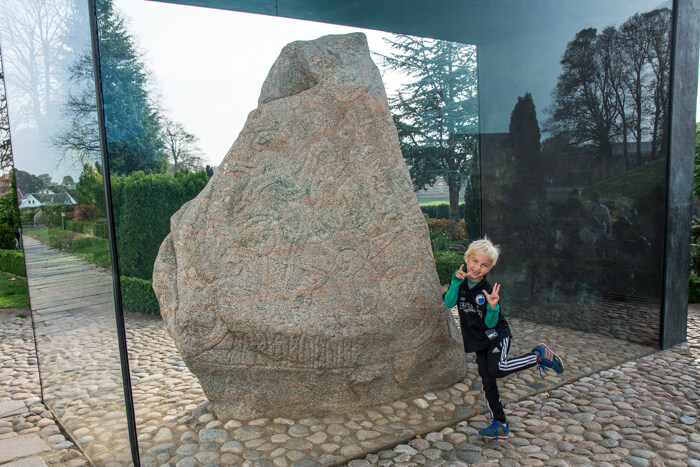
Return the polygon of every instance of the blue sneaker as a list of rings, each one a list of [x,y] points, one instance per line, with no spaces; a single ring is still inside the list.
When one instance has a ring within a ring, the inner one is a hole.
[[[559,356],[554,353],[549,347],[544,344],[539,344],[532,349],[538,354],[538,369],[546,371],[551,368],[558,374],[563,373],[564,369],[563,363]]]
[[[509,427],[508,423],[502,423],[496,420],[492,420],[492,424],[488,427],[484,428],[478,432],[480,435],[488,439],[507,439],[509,436]]]

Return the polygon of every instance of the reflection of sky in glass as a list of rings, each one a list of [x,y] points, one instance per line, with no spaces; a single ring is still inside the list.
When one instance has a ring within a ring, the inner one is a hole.
[[[15,167],[36,175],[46,173],[60,183],[64,175],[70,174],[76,181],[81,169],[67,164],[58,165],[62,152],[50,144],[50,138],[62,125],[64,118],[61,109],[72,83],[69,78],[69,69],[80,53],[91,54],[87,10],[87,2],[68,0],[51,1],[33,0],[7,0],[0,3],[0,41],[5,62],[6,86],[10,119]]]

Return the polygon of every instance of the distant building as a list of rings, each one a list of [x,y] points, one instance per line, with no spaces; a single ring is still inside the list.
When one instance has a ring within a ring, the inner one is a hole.
[[[68,193],[54,193],[46,189],[39,193],[29,194],[21,200],[19,207],[19,209],[36,207],[44,205],[56,204],[69,205],[76,205],[77,203],[75,199]]]

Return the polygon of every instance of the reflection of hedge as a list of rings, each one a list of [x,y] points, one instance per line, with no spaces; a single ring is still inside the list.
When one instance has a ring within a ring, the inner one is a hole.
[[[152,275],[153,266],[160,244],[169,232],[169,219],[183,204],[196,196],[206,184],[208,180],[205,171],[174,176],[166,174],[147,174],[136,172],[127,176],[115,176],[111,178],[117,246],[119,261],[120,273],[127,276],[150,280]]]
[[[133,277],[121,276],[120,281],[122,296],[122,305],[125,312],[138,312],[146,314],[159,314],[160,312],[158,303],[155,295],[152,289],[152,282],[149,280],[145,280]]]
[[[23,252],[19,250],[0,250],[0,271],[5,272],[19,276],[26,277],[26,272]]]
[[[435,258],[436,268],[441,284],[449,284],[451,280],[453,272],[460,267],[464,260],[464,255],[460,253],[445,251],[440,252],[435,252]]]

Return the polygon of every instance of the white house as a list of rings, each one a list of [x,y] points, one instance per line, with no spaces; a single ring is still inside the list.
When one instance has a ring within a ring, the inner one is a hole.
[[[31,194],[30,194],[23,198],[20,204],[19,205],[19,209],[41,206],[42,204],[40,201]]]
[[[68,193],[55,193],[51,192],[49,193],[29,194],[20,202],[19,209],[35,207],[52,204],[74,205],[77,204],[76,200]]]

